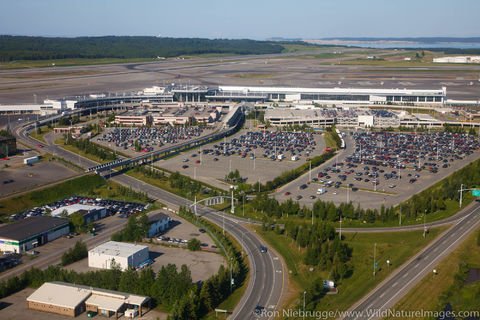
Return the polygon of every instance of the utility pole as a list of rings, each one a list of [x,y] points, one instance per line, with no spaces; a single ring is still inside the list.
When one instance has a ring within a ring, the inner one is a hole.
[[[427,211],[425,208],[424,215],[424,229],[423,236],[425,239],[426,233],[426,211]]]
[[[402,213],[401,209],[401,205],[400,205],[399,220],[399,226],[401,226]]]
[[[339,235],[341,241],[342,239],[342,217],[340,213],[340,224]]]
[[[460,208],[462,207],[463,193],[463,184],[461,184],[460,192],[459,207]]]
[[[305,299],[306,291],[304,291],[303,296],[304,300],[303,298],[303,319],[305,319]]]

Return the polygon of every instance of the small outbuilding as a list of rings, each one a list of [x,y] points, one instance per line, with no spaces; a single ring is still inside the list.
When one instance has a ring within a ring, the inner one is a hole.
[[[153,213],[147,214],[147,216],[150,224],[150,228],[148,232],[148,237],[152,237],[159,233],[164,232],[169,228],[170,221],[171,221],[170,217],[166,214],[161,212],[156,212],[158,213],[151,212]]]

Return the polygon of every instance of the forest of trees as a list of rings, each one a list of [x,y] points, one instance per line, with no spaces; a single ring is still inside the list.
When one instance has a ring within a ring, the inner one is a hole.
[[[65,138],[65,145],[70,145],[74,146],[80,150],[84,151],[87,154],[91,154],[103,160],[107,160],[111,161],[116,159],[115,153],[99,146],[91,141],[90,139],[74,139],[69,133]]]
[[[93,37],[61,38],[18,36],[5,36],[0,36],[0,61],[61,59],[72,58],[140,58],[173,57],[183,55],[189,55],[213,53],[244,54],[270,54],[283,52],[284,47],[277,43],[244,39],[238,40],[216,39],[215,40],[196,38],[170,38],[143,36],[115,36]]]

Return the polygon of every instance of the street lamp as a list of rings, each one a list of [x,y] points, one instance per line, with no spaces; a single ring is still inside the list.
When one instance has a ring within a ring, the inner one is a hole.
[[[305,299],[306,291],[304,291],[303,296],[303,319],[305,319]]]

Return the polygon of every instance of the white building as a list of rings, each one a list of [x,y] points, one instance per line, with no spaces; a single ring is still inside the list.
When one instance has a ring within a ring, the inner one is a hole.
[[[244,99],[242,100],[263,98],[264,100],[296,102],[330,104],[384,104],[391,103],[400,104],[404,103],[413,104],[442,104],[446,96],[446,86],[439,89],[374,89],[352,88],[301,88],[277,87],[219,86],[217,92],[213,95],[206,96],[210,99]]]
[[[480,56],[448,56],[450,57],[445,57],[433,58],[433,62],[436,63],[480,63]]]
[[[91,221],[95,221],[104,218],[106,215],[106,209],[105,207],[89,205],[79,204],[78,203],[72,205],[60,207],[56,209],[51,212],[51,216],[56,217],[60,217],[65,210],[68,216],[74,213],[79,212],[83,214],[85,219],[85,223],[87,224]]]
[[[166,214],[159,212],[161,213],[153,213],[147,214],[150,224],[150,228],[148,232],[148,237],[152,237],[160,233],[165,231],[169,228],[169,224],[171,220],[169,216]]]
[[[112,265],[112,261],[119,266],[121,270],[126,270],[128,267],[135,268],[149,258],[148,246],[121,242],[109,241],[98,246],[88,252],[88,263],[89,267],[105,269],[111,269]]]

